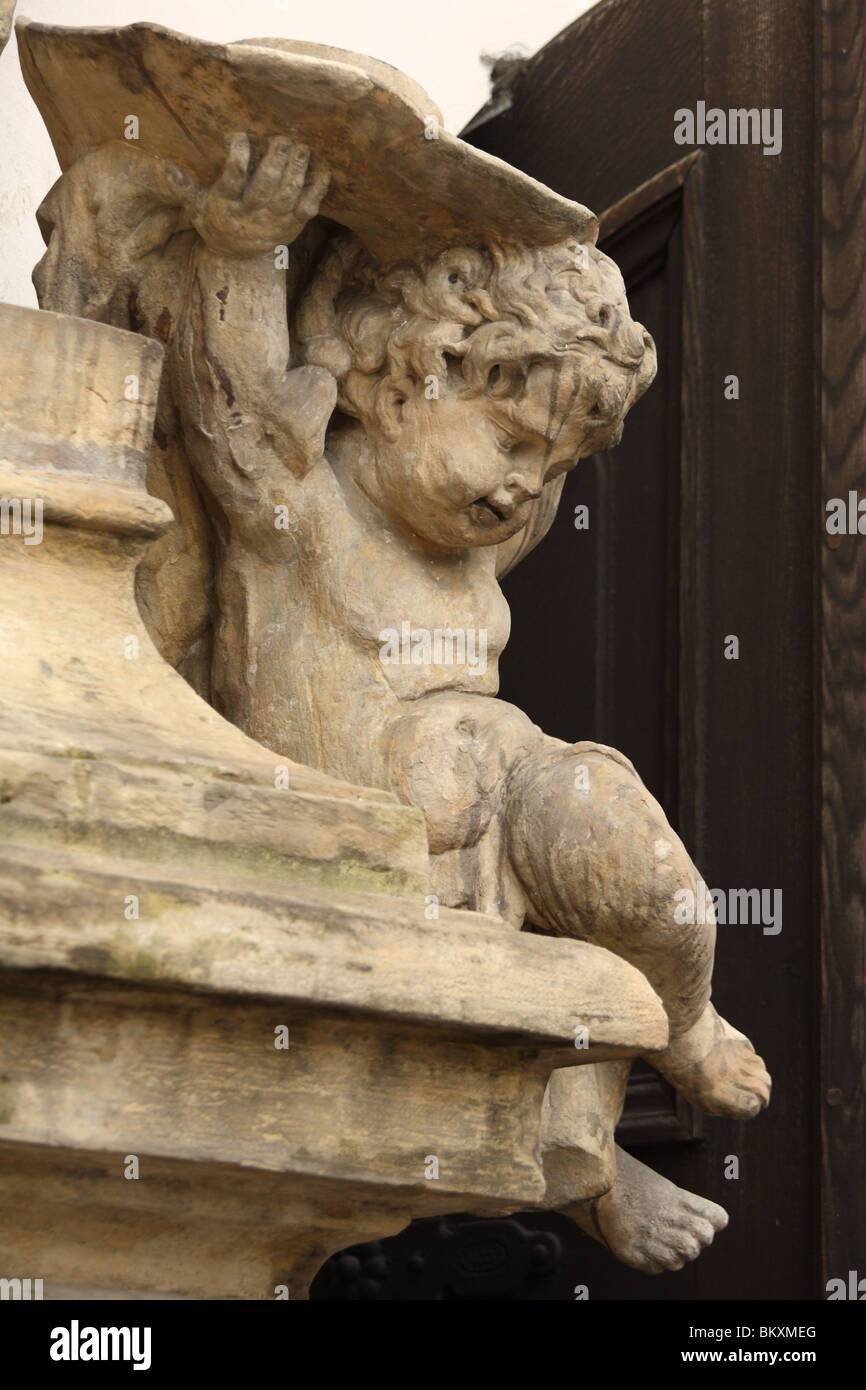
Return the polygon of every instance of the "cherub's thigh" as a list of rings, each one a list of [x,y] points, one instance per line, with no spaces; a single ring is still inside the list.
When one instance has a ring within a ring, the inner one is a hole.
[[[711,951],[712,923],[701,933],[677,914],[678,891],[695,888],[697,872],[683,844],[628,759],[616,750],[589,742],[546,748],[518,763],[509,779],[506,819],[508,857],[528,894],[540,922],[555,930],[596,942],[632,959],[636,940],[650,949],[685,950],[697,935]]]
[[[438,854],[475,844],[502,808],[507,775],[522,758],[548,743],[544,735],[519,709],[495,698],[460,692],[440,692],[403,706],[389,725],[385,737],[390,785],[403,800],[420,808],[426,817],[431,853]]]

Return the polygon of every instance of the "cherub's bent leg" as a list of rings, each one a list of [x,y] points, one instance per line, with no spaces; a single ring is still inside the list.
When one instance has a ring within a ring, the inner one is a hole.
[[[505,808],[506,838],[510,861],[528,897],[536,925],[605,947],[642,970],[658,993],[669,1015],[671,1043],[665,1053],[647,1059],[688,1099],[707,1112],[744,1118],[756,1114],[769,1099],[769,1077],[749,1041],[719,1018],[709,1001],[715,937],[712,912],[687,914],[675,895],[682,889],[697,894],[699,876],[678,836],[625,757],[597,744],[566,745],[549,742],[545,749],[528,754],[514,765],[508,778]],[[710,920],[677,920],[692,915]]]
[[[661,997],[669,1017],[672,1039],[682,1034],[699,1019],[709,1000],[715,941],[715,922],[696,924],[677,921],[676,891],[686,888],[696,891],[698,875],[684,847],[627,759],[614,750],[587,743],[552,747],[522,760],[510,773],[506,808],[507,836],[511,859],[537,915],[537,925],[605,947],[642,970]]]

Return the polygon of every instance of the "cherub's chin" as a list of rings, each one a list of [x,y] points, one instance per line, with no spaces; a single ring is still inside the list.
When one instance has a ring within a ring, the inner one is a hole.
[[[503,543],[523,529],[526,524],[526,518],[513,517],[489,521],[473,522],[467,529],[471,534],[471,539],[468,543],[476,547],[498,545]]]
[[[487,543],[499,542],[512,536],[526,524],[529,514],[529,507],[520,506],[506,514],[500,511],[487,499],[483,498],[471,505],[466,512],[471,527],[476,533],[489,536]]]

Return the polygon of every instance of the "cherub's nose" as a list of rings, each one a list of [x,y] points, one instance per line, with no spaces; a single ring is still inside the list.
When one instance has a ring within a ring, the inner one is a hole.
[[[522,503],[530,500],[534,500],[541,496],[541,492],[536,480],[517,473],[511,473],[506,478],[504,482],[488,495],[490,502],[504,515],[509,515]]]

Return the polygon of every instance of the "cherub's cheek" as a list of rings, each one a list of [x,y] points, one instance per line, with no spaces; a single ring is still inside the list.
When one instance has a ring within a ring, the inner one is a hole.
[[[484,495],[503,481],[504,471],[498,453],[491,453],[488,445],[486,449],[468,437],[463,443],[460,455],[459,473],[466,487],[466,491],[472,494],[473,499]]]
[[[458,504],[462,497],[471,491],[472,485],[470,481],[471,471],[467,467],[467,458],[456,449],[448,449],[441,452],[437,461],[434,480],[438,494],[445,500],[452,504]]]

